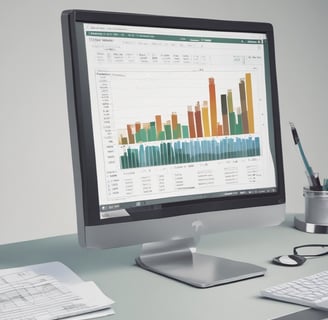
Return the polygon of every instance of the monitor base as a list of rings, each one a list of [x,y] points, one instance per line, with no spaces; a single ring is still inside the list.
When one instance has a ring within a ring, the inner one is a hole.
[[[213,256],[196,253],[193,248],[184,246],[193,242],[193,239],[181,239],[179,240],[172,240],[165,242],[147,244],[143,245],[143,252],[136,260],[137,265],[145,269],[188,284],[200,288],[205,288],[265,275],[266,269],[256,265]],[[169,248],[169,251],[164,250]]]

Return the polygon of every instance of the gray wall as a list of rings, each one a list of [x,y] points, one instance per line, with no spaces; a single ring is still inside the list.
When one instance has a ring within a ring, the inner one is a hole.
[[[313,168],[321,173],[321,177],[328,176],[327,124],[328,120],[327,90],[328,50],[327,32],[328,28],[328,1],[324,0],[169,0],[162,1],[152,0],[96,0],[92,1],[78,0],[1,0],[0,5],[0,26],[1,34],[0,67],[0,244],[76,232],[75,209],[66,102],[60,20],[61,10],[76,8],[172,15],[235,20],[264,21],[271,22],[275,29],[277,66],[287,195],[287,212],[303,212],[302,188],[306,181],[302,164],[296,148],[293,144],[288,122],[293,121],[296,125]]]

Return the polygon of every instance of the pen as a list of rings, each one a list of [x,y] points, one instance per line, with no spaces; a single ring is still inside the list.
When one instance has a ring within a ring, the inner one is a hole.
[[[293,137],[295,143],[298,147],[304,164],[305,166],[307,176],[309,181],[310,187],[311,190],[320,191],[322,190],[322,188],[318,174],[314,173],[306,157],[303,149],[296,129],[293,123],[291,121],[290,124]]]

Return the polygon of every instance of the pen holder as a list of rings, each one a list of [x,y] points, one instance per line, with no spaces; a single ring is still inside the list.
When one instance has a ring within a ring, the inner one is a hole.
[[[295,217],[294,222],[297,229],[308,232],[315,233],[328,233],[328,191],[315,191],[308,188],[304,187],[303,191],[303,195],[305,200],[305,215],[302,217]]]
[[[303,193],[305,200],[305,221],[309,223],[321,225],[328,225],[328,191],[313,191],[308,188],[304,188]]]

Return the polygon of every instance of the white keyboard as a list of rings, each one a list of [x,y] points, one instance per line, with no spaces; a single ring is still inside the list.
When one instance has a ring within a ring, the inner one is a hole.
[[[261,291],[261,295],[269,298],[283,301],[302,305],[314,308],[328,311],[328,270],[322,272],[305,277],[294,281],[288,282],[265,289]]]

